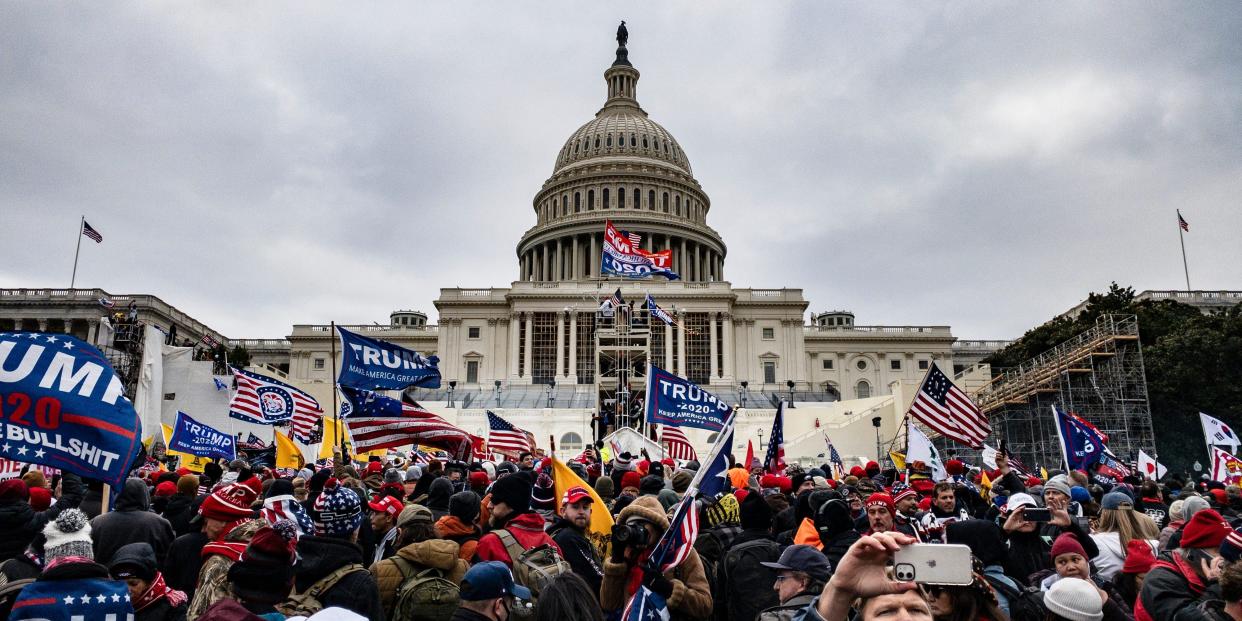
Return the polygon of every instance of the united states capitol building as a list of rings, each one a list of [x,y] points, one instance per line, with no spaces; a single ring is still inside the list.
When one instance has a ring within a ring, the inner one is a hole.
[[[640,107],[637,91],[640,74],[623,45],[604,74],[603,105],[593,117],[573,131],[552,158],[551,174],[534,193],[530,227],[517,242],[513,281],[504,287],[444,288],[435,301],[436,318],[415,310],[393,311],[385,324],[345,326],[356,332],[439,357],[443,387],[411,396],[474,433],[485,432],[484,410],[491,409],[535,434],[543,446],[549,437],[566,453],[630,419],[640,409],[647,363],[672,371],[743,407],[737,450],[744,452],[746,438],[762,441],[777,399],[793,399],[797,413],[786,422],[787,452],[823,453],[823,434],[829,434],[843,454],[874,455],[877,435],[890,439],[919,381],[933,362],[947,373],[964,372],[1004,341],[957,341],[948,325],[880,326],[859,324],[849,310],[815,311],[797,287],[738,287],[726,279],[727,243],[710,224],[713,203],[694,175],[689,156],[672,134]],[[200,343],[204,335],[229,346],[245,346],[256,369],[309,391],[331,410],[334,336],[329,325],[295,324],[284,338],[246,339],[221,334],[154,295],[116,295],[100,290],[21,289],[0,291],[0,329],[65,331],[111,347],[115,322],[99,318],[134,305],[139,320],[175,334],[174,342]],[[601,278],[601,247],[606,220],[639,238],[647,251],[671,250],[678,281]],[[180,407],[201,420],[215,420],[215,404],[186,398],[200,387],[161,386],[162,419]],[[641,304],[648,293],[678,320],[672,327],[646,315]],[[618,288],[634,309],[601,314],[600,303]],[[708,438],[695,432],[690,439],[704,445]],[[113,310],[101,308],[99,299],[107,299]]]

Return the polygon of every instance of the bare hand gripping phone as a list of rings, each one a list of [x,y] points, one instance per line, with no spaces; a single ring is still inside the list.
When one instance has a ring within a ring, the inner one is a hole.
[[[953,544],[912,544],[897,551],[894,556],[894,576],[897,581],[944,585],[970,585],[973,579],[970,547],[965,545]]]

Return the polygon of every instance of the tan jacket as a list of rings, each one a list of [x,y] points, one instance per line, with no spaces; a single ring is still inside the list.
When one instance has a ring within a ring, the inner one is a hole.
[[[414,564],[419,568],[435,568],[443,571],[446,579],[459,585],[470,565],[459,557],[459,544],[448,540],[434,539],[408,545],[397,551],[396,555]],[[396,602],[396,592],[405,578],[400,569],[392,557],[374,563],[369,569],[376,582],[386,616],[391,615],[392,609]]]
[[[691,550],[686,559],[676,567],[663,575],[672,582],[674,588],[671,596],[666,600],[673,620],[703,620],[711,617],[713,609],[713,601],[703,565],[696,551]],[[626,592],[629,567],[624,563],[614,563],[609,559],[604,562],[604,578],[601,586],[600,599],[601,606],[605,611],[622,610],[626,604],[629,596]]]

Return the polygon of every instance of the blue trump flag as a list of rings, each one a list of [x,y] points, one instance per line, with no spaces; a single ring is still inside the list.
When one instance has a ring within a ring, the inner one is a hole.
[[[236,448],[234,438],[229,434],[215,429],[199,422],[183,412],[178,411],[176,420],[173,427],[173,432],[168,444],[168,449],[202,457],[221,457],[231,460],[236,458]]]
[[[105,579],[41,580],[26,585],[15,600],[9,617],[10,621],[25,620],[66,621],[115,621],[134,618],[134,610],[125,581]]]
[[[418,353],[393,344],[356,334],[337,325],[342,347],[342,364],[338,378],[339,385],[365,390],[383,389],[400,390],[410,387],[440,388],[441,376],[437,366],[439,359],[435,356],[425,357]]]
[[[733,408],[691,381],[649,364],[647,391],[645,402],[647,422],[676,427],[690,427],[720,432],[724,421]]]
[[[1088,467],[1098,462],[1105,450],[1106,439],[1093,427],[1084,423],[1071,414],[1067,414],[1054,404],[1052,408],[1054,421],[1058,434],[1066,464],[1070,470],[1088,470]]]
[[[123,482],[140,446],[142,434],[141,423],[132,404],[123,394],[123,385],[102,353],[91,345],[66,334],[0,333],[0,431],[0,457],[63,469],[118,486]]]

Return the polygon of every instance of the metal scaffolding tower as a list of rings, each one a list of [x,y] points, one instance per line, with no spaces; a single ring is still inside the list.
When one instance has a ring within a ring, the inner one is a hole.
[[[1030,466],[1059,467],[1062,461],[1061,451],[1051,413],[1053,404],[1083,417],[1109,436],[1109,448],[1122,459],[1135,460],[1139,449],[1155,455],[1155,443],[1136,315],[1102,315],[1092,328],[1021,364],[998,375],[974,395],[982,411],[988,415],[994,431],[990,443],[998,443],[1003,437],[1009,450]]]
[[[630,427],[642,430],[643,412],[651,334],[649,313],[645,308],[626,305],[607,312],[602,311],[596,314],[595,353],[596,384],[601,413],[608,413],[611,424],[598,430],[601,436],[621,427]]]

